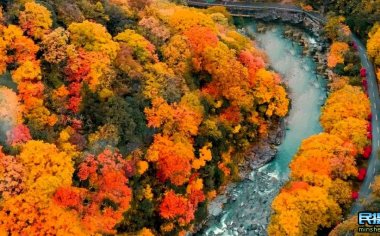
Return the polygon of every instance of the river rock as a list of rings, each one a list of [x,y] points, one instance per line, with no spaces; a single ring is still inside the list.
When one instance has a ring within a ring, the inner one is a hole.
[[[217,216],[221,214],[223,210],[223,206],[228,200],[228,198],[224,195],[220,195],[213,200],[215,201],[211,201],[208,207],[208,213],[213,216]]]

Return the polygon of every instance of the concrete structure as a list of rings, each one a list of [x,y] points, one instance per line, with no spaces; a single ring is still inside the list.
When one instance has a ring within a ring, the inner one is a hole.
[[[289,23],[294,24],[299,24],[313,32],[316,33],[321,31],[326,21],[322,16],[316,13],[312,12],[308,12],[296,6],[292,5],[285,5],[273,3],[252,3],[248,4],[239,2],[220,2],[210,3],[199,1],[187,1],[188,6],[205,8],[209,6],[224,6],[233,16],[250,17],[258,20],[271,21],[278,20]]]

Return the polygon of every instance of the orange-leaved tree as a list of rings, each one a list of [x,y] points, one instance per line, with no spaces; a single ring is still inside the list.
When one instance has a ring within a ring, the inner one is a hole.
[[[152,162],[156,163],[157,167],[157,174],[158,178],[162,181],[168,180],[175,185],[179,186],[182,185],[188,181],[191,173],[191,163],[195,157],[193,151],[193,147],[187,138],[183,138],[179,137],[180,139],[176,141],[176,137],[171,137],[164,135],[156,134],[153,143],[150,147],[147,152],[147,159]]]
[[[84,226],[89,232],[98,233],[115,234],[115,225],[121,221],[124,212],[130,208],[130,203],[132,196],[132,192],[128,185],[128,175],[132,174],[129,167],[130,163],[125,159],[116,151],[105,149],[102,153],[95,155],[89,154],[85,156],[84,160],[79,166],[78,176],[81,183],[89,183],[89,189],[82,190],[74,189],[67,190],[75,196],[73,202],[68,204],[64,198],[60,198],[58,194],[63,194],[56,192],[56,200],[61,200],[60,204],[70,208],[72,203],[82,217],[82,222]],[[90,204],[82,205],[82,201],[74,200],[80,198],[87,199]]]
[[[294,180],[299,180],[307,182],[314,185],[323,186],[330,183],[326,182],[330,179],[340,178],[345,179],[351,176],[357,176],[357,171],[355,157],[356,152],[352,144],[339,138],[337,136],[325,133],[321,133],[310,137],[304,140],[301,145],[297,154],[292,161],[290,165],[291,171],[291,178]]]
[[[162,201],[159,207],[160,216],[165,219],[176,220],[181,224],[186,224],[190,223],[190,221],[194,219],[194,210],[195,212],[194,205],[189,201],[190,200],[180,195],[171,190],[171,191],[166,192]]]
[[[330,68],[334,68],[337,64],[342,63],[344,63],[344,54],[348,51],[349,47],[347,43],[343,42],[333,42],[331,46],[330,51],[328,57],[328,67]]]
[[[156,128],[162,128],[162,132],[168,135],[172,135],[178,132],[179,133],[185,136],[195,136],[198,132],[198,128],[202,120],[203,114],[194,110],[189,106],[185,104],[180,103],[179,105],[175,103],[170,105],[162,98],[159,97],[152,100],[152,108],[146,108],[145,113],[147,117],[148,122],[148,126]]]

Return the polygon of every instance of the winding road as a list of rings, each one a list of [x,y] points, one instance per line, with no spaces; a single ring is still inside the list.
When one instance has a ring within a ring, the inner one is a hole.
[[[362,67],[366,68],[368,85],[368,94],[371,103],[372,119],[372,132],[373,136],[372,141],[372,153],[369,159],[367,173],[366,177],[361,186],[359,193],[359,198],[353,205],[351,209],[351,216],[364,209],[362,199],[365,199],[370,194],[371,190],[370,188],[376,174],[380,169],[380,161],[378,160],[378,156],[380,145],[380,99],[374,67],[367,54],[366,49],[362,42],[354,35],[351,35],[352,39],[357,45]],[[326,19],[322,16],[313,12],[307,12],[297,6],[285,4],[271,3],[249,3],[249,4],[241,2],[220,2],[210,3],[198,1],[187,1],[187,5],[195,7],[223,6],[230,10],[233,9],[237,10],[242,9],[248,9],[257,10],[262,9],[269,10],[273,10],[302,13],[309,17],[309,18],[322,24],[326,24]]]
[[[376,77],[373,64],[369,59],[366,53],[366,49],[362,42],[355,36],[353,34],[352,39],[357,45],[362,66],[367,70],[368,91],[368,95],[370,99],[371,103],[372,119],[372,132],[373,136],[372,143],[372,153],[369,160],[366,178],[365,179],[360,189],[359,194],[359,198],[354,204],[351,209],[351,215],[353,215],[364,209],[361,200],[361,199],[367,197],[371,191],[370,188],[376,174],[380,168],[380,163],[378,159],[378,153],[380,146],[380,101],[379,94]]]

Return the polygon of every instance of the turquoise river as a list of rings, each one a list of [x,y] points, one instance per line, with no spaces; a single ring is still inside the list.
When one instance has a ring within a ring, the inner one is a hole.
[[[245,24],[245,31],[254,36],[257,44],[268,55],[271,68],[280,73],[289,90],[289,96],[292,100],[289,114],[285,121],[286,127],[286,133],[284,137],[274,160],[266,165],[252,172],[249,178],[238,183],[228,190],[231,198],[225,201],[224,207],[220,214],[212,217],[198,235],[266,235],[266,229],[269,220],[271,203],[281,187],[288,178],[289,170],[288,166],[293,156],[296,152],[302,140],[314,134],[320,133],[322,129],[319,122],[320,110],[326,97],[326,79],[316,74],[316,65],[311,56],[303,56],[302,47],[297,43],[283,36],[284,26],[276,23],[263,33],[256,33],[256,23]],[[310,35],[306,35],[309,45],[316,45],[317,39]]]

